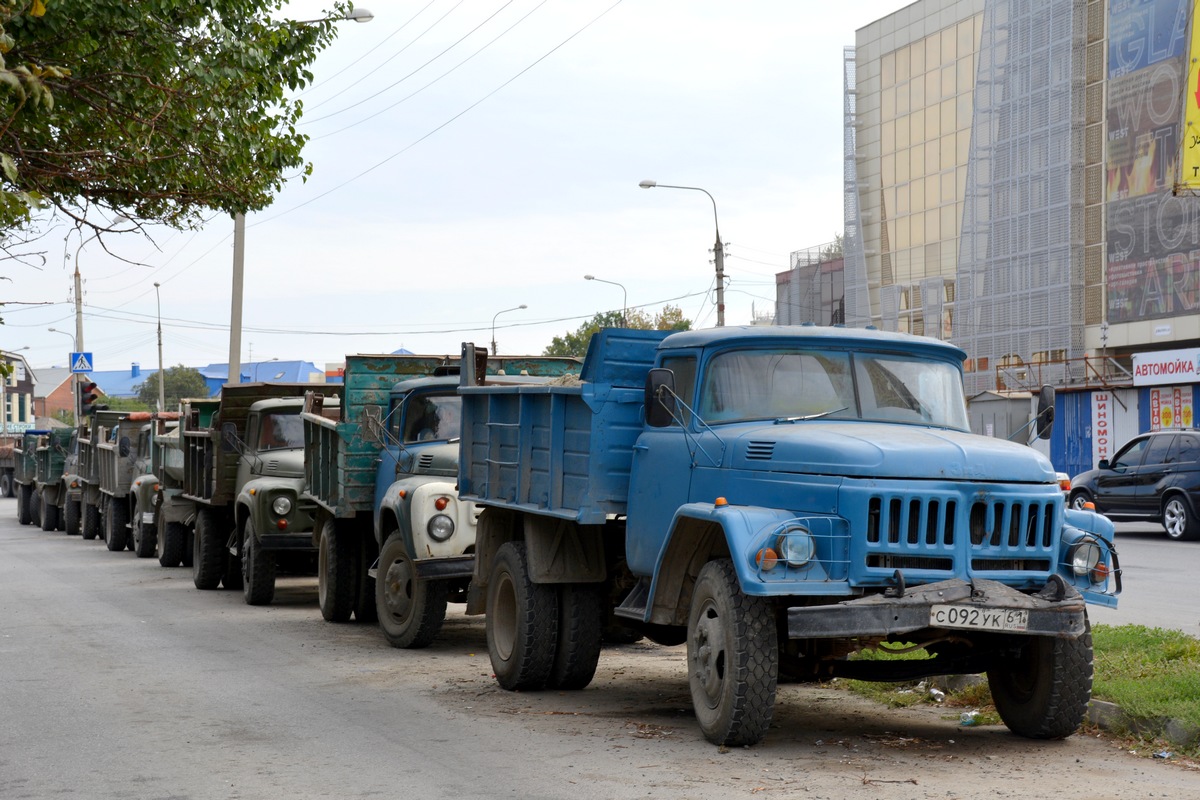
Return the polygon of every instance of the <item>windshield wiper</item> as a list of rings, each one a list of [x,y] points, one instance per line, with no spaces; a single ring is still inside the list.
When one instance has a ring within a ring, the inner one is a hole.
[[[821,412],[809,415],[801,416],[778,418],[774,420],[774,424],[784,424],[819,419],[848,409],[847,405],[842,407]]]

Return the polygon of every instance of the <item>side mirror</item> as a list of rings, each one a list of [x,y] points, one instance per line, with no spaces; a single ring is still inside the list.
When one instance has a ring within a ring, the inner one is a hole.
[[[1052,433],[1055,413],[1055,388],[1047,384],[1042,386],[1039,395],[1037,408],[1036,427],[1037,437],[1041,439],[1049,439]]]
[[[649,371],[646,379],[644,401],[646,423],[649,427],[660,428],[674,424],[676,415],[675,388],[673,371],[663,368],[654,368]]]
[[[237,435],[235,422],[228,422],[222,424],[220,429],[221,433],[221,444],[223,452],[233,452],[237,451]]]
[[[120,438],[118,445],[118,454],[122,457],[129,457],[131,450],[131,443],[129,437],[125,436]]]
[[[1107,470],[1111,468],[1110,461],[1106,458],[1102,458],[1098,463],[1098,469],[1103,470]]]

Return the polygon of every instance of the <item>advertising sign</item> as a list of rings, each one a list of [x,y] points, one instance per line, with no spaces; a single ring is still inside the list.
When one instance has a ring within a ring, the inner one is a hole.
[[[1093,451],[1092,464],[1098,464],[1100,460],[1110,458],[1113,451],[1113,426],[1114,400],[1111,392],[1098,392],[1092,393],[1092,441]]]
[[[1200,381],[1200,348],[1140,353],[1135,353],[1132,357],[1134,386],[1144,386],[1174,384],[1186,384]]]

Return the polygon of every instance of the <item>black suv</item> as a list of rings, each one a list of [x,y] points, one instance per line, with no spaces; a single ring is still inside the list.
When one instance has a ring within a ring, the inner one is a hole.
[[[1137,436],[1118,450],[1112,460],[1102,459],[1098,468],[1075,476],[1071,481],[1070,506],[1082,509],[1084,502],[1094,502],[1095,510],[1115,520],[1161,522],[1170,538],[1178,540],[1200,539],[1200,518],[1196,515],[1200,506],[1200,428],[1153,431]]]

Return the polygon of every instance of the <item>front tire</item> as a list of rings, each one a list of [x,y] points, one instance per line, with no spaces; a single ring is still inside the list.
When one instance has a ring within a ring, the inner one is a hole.
[[[226,569],[228,554],[225,547],[226,538],[218,523],[218,514],[209,508],[198,509],[193,538],[193,582],[198,590],[215,590],[219,586]]]
[[[523,542],[509,541],[497,550],[490,572],[486,604],[486,631],[490,660],[498,683],[506,690],[539,690],[544,688],[554,668],[559,624],[558,593],[553,585],[532,583],[529,574],[526,547]]]
[[[271,551],[264,551],[256,536],[252,519],[248,518],[243,526],[242,555],[242,568],[243,590],[245,602],[250,605],[269,605],[273,600],[276,581],[276,568],[275,553]]]
[[[13,497],[13,478],[7,471],[0,475],[0,497]]]
[[[82,508],[81,535],[84,540],[94,540],[101,533],[102,523],[102,517],[99,506],[84,501]]]
[[[41,502],[41,515],[40,526],[42,531],[47,532],[57,531],[59,519],[59,508],[55,505],[47,501],[43,494]]]
[[[64,509],[64,527],[67,535],[79,535],[81,532],[81,502],[68,499],[65,504]]]
[[[687,655],[689,681],[695,714],[705,737],[715,745],[744,746],[758,743],[767,730],[773,715],[778,675],[777,631],[771,608],[766,599],[747,596],[741,589],[732,563],[728,558],[709,562],[701,569],[694,588],[688,622]]]
[[[108,549],[114,552],[125,550],[128,544],[128,509],[123,500],[109,497],[105,499],[104,522],[105,541]]]
[[[18,484],[17,491],[17,515],[19,524],[24,525],[29,525],[32,521],[31,507],[32,501],[32,486],[29,484]]]
[[[996,662],[987,672],[992,697],[998,713],[1008,728],[1017,735],[1035,739],[1060,739],[1069,736],[1077,730],[1085,716],[1091,695],[1093,672],[1093,655],[1090,624],[1086,624],[1084,633],[1076,639],[1062,639],[1051,637],[1016,637],[1025,640],[1014,654],[997,657]]]
[[[41,511],[42,499],[40,491],[36,490],[31,483],[30,487],[31,493],[29,504],[30,524],[40,528],[41,526]]]
[[[134,514],[131,525],[134,539],[134,552],[138,558],[149,558],[155,555],[157,547],[157,532],[154,527],[143,523],[143,515],[139,504],[135,504]]]
[[[1180,494],[1172,494],[1166,501],[1163,507],[1163,526],[1169,538],[1178,541],[1189,541],[1200,538],[1200,521],[1194,513],[1187,499]]]
[[[319,606],[323,617],[326,621],[341,623],[348,622],[354,609],[358,579],[357,573],[358,561],[354,537],[340,528],[333,519],[327,519],[322,527],[318,551],[318,594]]]
[[[447,584],[443,581],[419,580],[400,533],[394,533],[387,540],[381,553],[376,581],[376,605],[379,625],[388,643],[393,647],[414,649],[428,646],[439,633],[445,618],[447,603]]]
[[[166,521],[164,509],[160,507],[156,516],[156,549],[160,566],[165,567],[177,567],[183,562],[187,541],[186,528],[182,522],[174,522]]]

